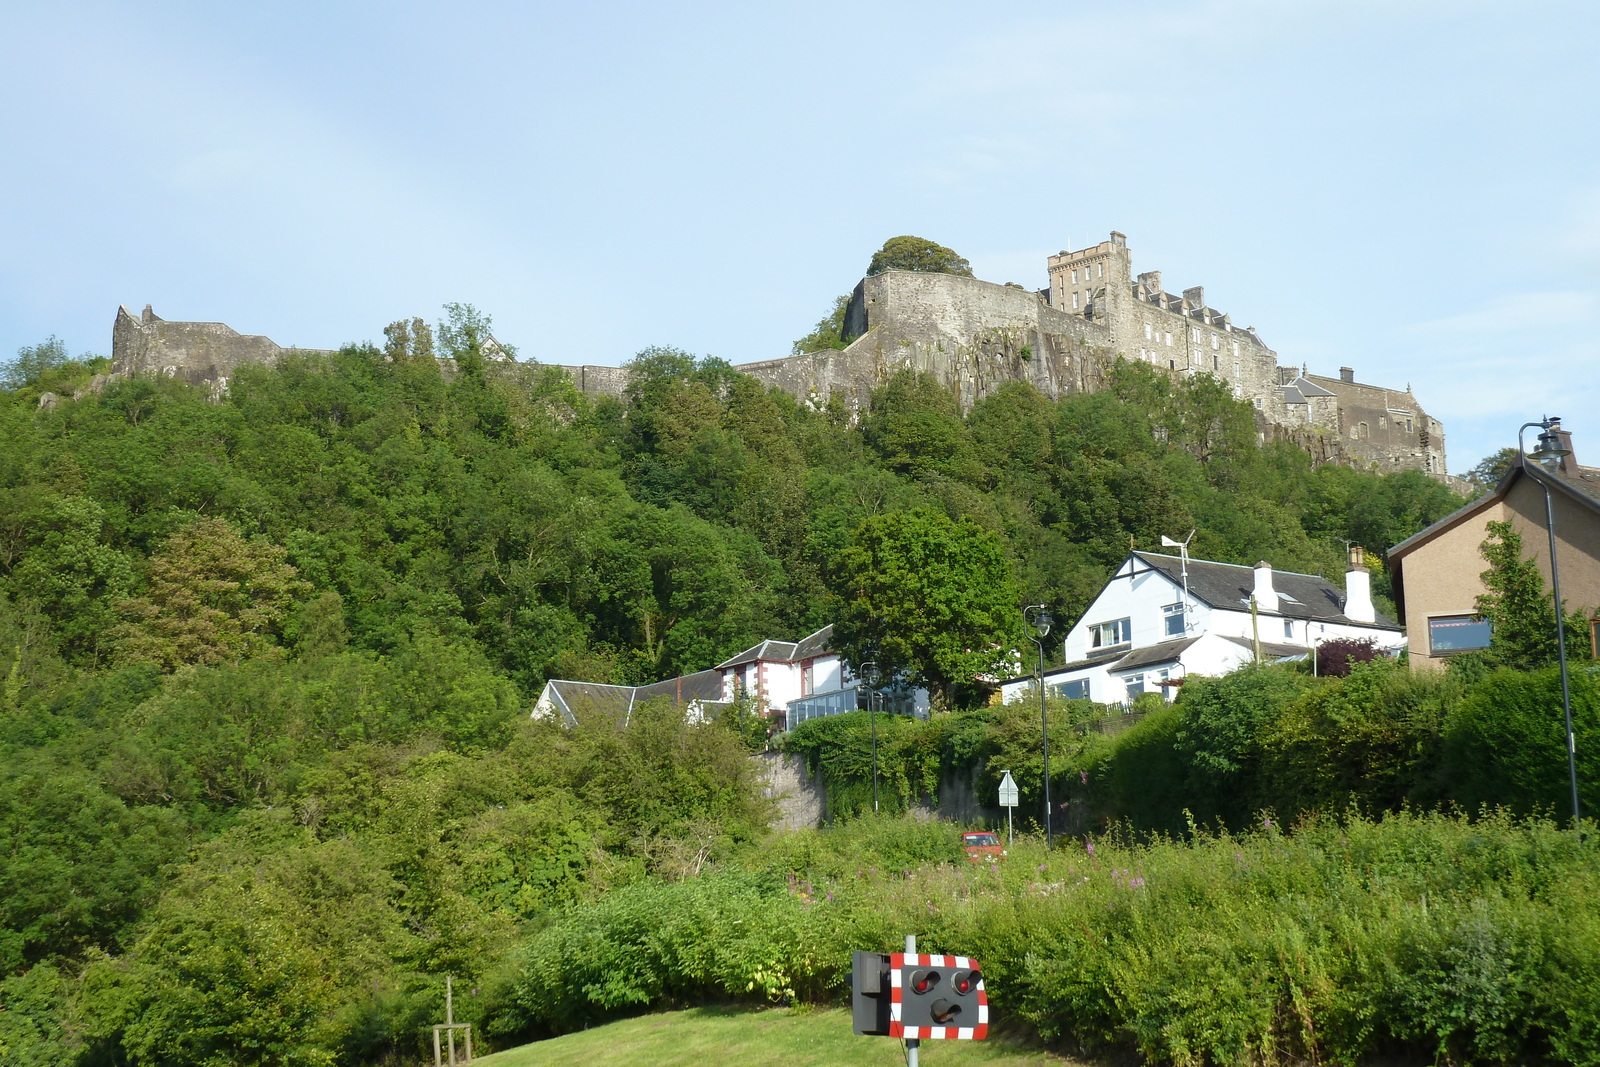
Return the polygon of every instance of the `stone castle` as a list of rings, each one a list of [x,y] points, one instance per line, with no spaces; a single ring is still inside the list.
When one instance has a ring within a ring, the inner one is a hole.
[[[1235,327],[1229,315],[1208,306],[1202,287],[1185,288],[1181,296],[1164,291],[1159,270],[1134,275],[1125,235],[1115,232],[1098,245],[1048,256],[1049,287],[1039,292],[952,275],[890,271],[863,279],[852,292],[845,318],[844,348],[737,365],[736,369],[820,406],[839,396],[852,410],[864,406],[872,391],[901,369],[932,373],[952,389],[964,409],[1008,381],[1026,381],[1051,398],[1100,389],[1107,370],[1119,360],[1144,362],[1174,375],[1212,374],[1256,409],[1259,434],[1294,440],[1319,460],[1387,471],[1413,469],[1448,482],[1443,426],[1423,411],[1410,390],[1358,383],[1349,367],[1330,378],[1283,365],[1252,327]],[[181,378],[220,395],[237,365],[275,362],[285,350],[264,336],[239,334],[221,323],[171,322],[158,318],[148,306],[139,318],[120,308],[113,328],[113,377],[155,372]],[[565,366],[577,387],[590,395],[620,396],[628,378],[624,367]]]

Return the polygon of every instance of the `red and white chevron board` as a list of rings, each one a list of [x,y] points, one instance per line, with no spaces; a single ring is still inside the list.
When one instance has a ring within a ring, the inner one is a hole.
[[[986,1039],[988,1027],[988,1003],[981,967],[977,961],[967,957],[947,955],[912,955],[899,953],[890,955],[890,1013],[889,1036],[910,1039]],[[978,1014],[976,1025],[961,1027],[931,1027],[905,1026],[902,1022],[902,984],[905,970],[918,967],[954,967],[979,971],[979,977],[976,992]]]

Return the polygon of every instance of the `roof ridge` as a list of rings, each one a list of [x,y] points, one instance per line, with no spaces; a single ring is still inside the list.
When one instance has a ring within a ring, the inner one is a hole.
[[[1190,564],[1204,564],[1225,567],[1233,567],[1248,570],[1253,570],[1255,566],[1244,564],[1235,564],[1189,557],[1187,561]],[[1334,584],[1331,580],[1322,575],[1287,570],[1273,567],[1274,574],[1281,574],[1308,578]],[[1134,550],[1133,554],[1140,556],[1155,556],[1159,558],[1182,561],[1182,557],[1140,550]]]

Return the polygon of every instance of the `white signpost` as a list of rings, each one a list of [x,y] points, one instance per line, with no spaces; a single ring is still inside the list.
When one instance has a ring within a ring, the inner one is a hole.
[[[1009,770],[1005,770],[999,786],[999,804],[1007,808],[1008,830],[1008,849],[1014,845],[1014,839],[1012,823],[1013,808],[1017,806],[1018,792],[1017,787]]]

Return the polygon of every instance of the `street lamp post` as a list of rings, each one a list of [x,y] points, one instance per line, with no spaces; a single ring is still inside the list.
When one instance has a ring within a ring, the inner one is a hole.
[[[1524,448],[1524,431],[1536,426],[1542,430],[1532,457],[1538,467],[1557,463],[1572,452],[1562,444],[1560,418],[1547,416],[1542,421],[1525,423],[1518,431],[1519,444],[1518,448],[1519,462],[1524,472],[1534,479],[1543,489],[1546,508],[1546,521],[1549,544],[1552,586],[1557,628],[1559,662],[1566,735],[1572,810],[1575,830],[1581,831],[1579,800],[1566,649],[1564,612],[1559,583],[1559,572],[1552,497],[1546,476],[1536,473],[1534,467],[1528,463],[1529,455]]]
[[[881,677],[877,662],[869,661],[862,665],[863,671],[863,678],[868,684],[869,719],[871,724],[872,752],[872,780],[874,809],[875,815],[879,810],[878,773],[878,751],[876,727],[876,693]]]
[[[1034,630],[1037,636],[1033,638],[1039,651],[1037,680],[1039,689],[1041,713],[1044,786],[1044,826],[1046,833],[1047,851],[1053,847],[1052,818],[1050,786],[1048,739],[1048,716],[1043,678],[1044,660],[1044,640],[1048,635],[1053,622],[1045,604],[1026,606],[1023,611],[1024,622]]]

